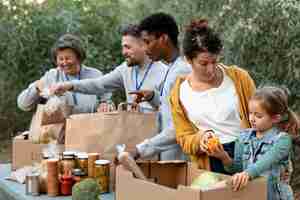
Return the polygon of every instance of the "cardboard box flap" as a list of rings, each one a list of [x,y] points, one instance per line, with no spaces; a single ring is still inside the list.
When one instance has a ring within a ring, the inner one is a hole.
[[[182,198],[178,198],[177,189],[170,188],[166,186],[157,187],[157,184],[155,183],[150,182],[141,180],[136,178],[134,178],[133,174],[121,166],[117,166],[116,185],[116,199],[140,199],[147,200],[160,199],[169,200],[184,199]],[[187,191],[187,190],[183,188],[183,191]],[[139,187],[138,188],[135,186],[139,185]]]
[[[178,185],[177,189],[178,193],[177,192],[176,200],[182,200],[186,199],[191,200],[200,200],[200,192],[196,190],[189,187],[184,186],[182,185]]]
[[[267,189],[266,191],[267,186],[266,179],[264,178],[258,178],[249,182],[246,187],[242,189],[239,191],[233,192],[230,186],[223,188],[208,190],[204,192],[201,192],[201,199],[220,199],[221,196],[223,200],[224,199],[239,200],[241,199],[246,200],[253,200],[255,195],[259,194],[261,200],[262,199],[267,199]]]

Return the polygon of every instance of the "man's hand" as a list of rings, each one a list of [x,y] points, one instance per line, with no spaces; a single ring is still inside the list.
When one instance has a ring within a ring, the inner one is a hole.
[[[150,90],[139,90],[137,91],[132,91],[128,93],[131,95],[135,95],[134,100],[135,103],[138,103],[146,101],[150,101],[154,96],[154,91]]]
[[[73,89],[73,85],[71,83],[67,83],[68,82],[64,83],[58,83],[50,86],[50,94],[62,95],[63,94],[68,91],[72,90]]]
[[[240,172],[242,173],[238,173],[234,175],[233,176],[231,180],[232,186],[233,191],[237,191],[241,189],[247,185],[249,181],[250,177],[248,173],[246,172]]]

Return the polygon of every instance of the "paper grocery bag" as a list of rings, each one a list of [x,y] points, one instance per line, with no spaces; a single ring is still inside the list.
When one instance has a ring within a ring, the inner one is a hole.
[[[37,107],[36,113],[33,115],[30,126],[29,133],[29,138],[32,142],[37,143],[43,143],[45,144],[55,140],[59,138],[60,135],[64,135],[64,131],[65,117],[62,117],[62,115],[57,113],[53,113],[53,115],[49,116],[44,112],[44,105],[39,104]]]
[[[42,125],[54,124],[59,123],[64,123],[66,118],[70,115],[72,111],[72,107],[67,105],[64,105],[62,109],[62,107],[60,107],[50,113],[46,112],[46,108],[47,104],[44,105],[40,104],[37,107],[36,113],[36,117],[39,123]]]
[[[117,111],[119,112],[102,113],[82,114],[72,115],[67,119],[66,126],[65,145],[67,150],[83,151],[88,152],[99,152],[104,158],[109,159],[113,158],[116,154],[115,146],[118,144],[126,144],[127,147],[132,148],[137,144],[143,141],[144,139],[152,137],[157,133],[157,115],[155,112],[151,113],[146,113],[123,111]]]

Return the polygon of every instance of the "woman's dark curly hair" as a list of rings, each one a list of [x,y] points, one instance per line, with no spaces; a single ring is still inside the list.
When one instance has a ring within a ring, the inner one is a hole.
[[[196,57],[198,53],[207,52],[214,54],[219,54],[223,48],[223,45],[221,40],[219,36],[213,29],[208,26],[208,21],[205,19],[196,19],[198,20],[194,20],[186,27],[183,42],[183,52],[185,56],[189,59]]]

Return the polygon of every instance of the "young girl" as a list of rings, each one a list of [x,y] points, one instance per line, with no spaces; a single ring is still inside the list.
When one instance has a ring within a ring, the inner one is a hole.
[[[209,152],[210,155],[219,158],[223,163],[227,171],[237,173],[232,176],[232,182],[233,190],[236,191],[247,185],[248,181],[262,175],[267,178],[268,192],[268,200],[293,200],[293,193],[289,185],[288,181],[291,170],[290,156],[292,145],[291,136],[296,135],[299,128],[299,121],[294,113],[288,107],[287,94],[283,89],[272,87],[265,87],[257,90],[250,100],[249,105],[249,116],[252,129],[244,130],[235,144],[235,152],[233,161],[223,149],[222,145],[218,146],[213,152]]]

